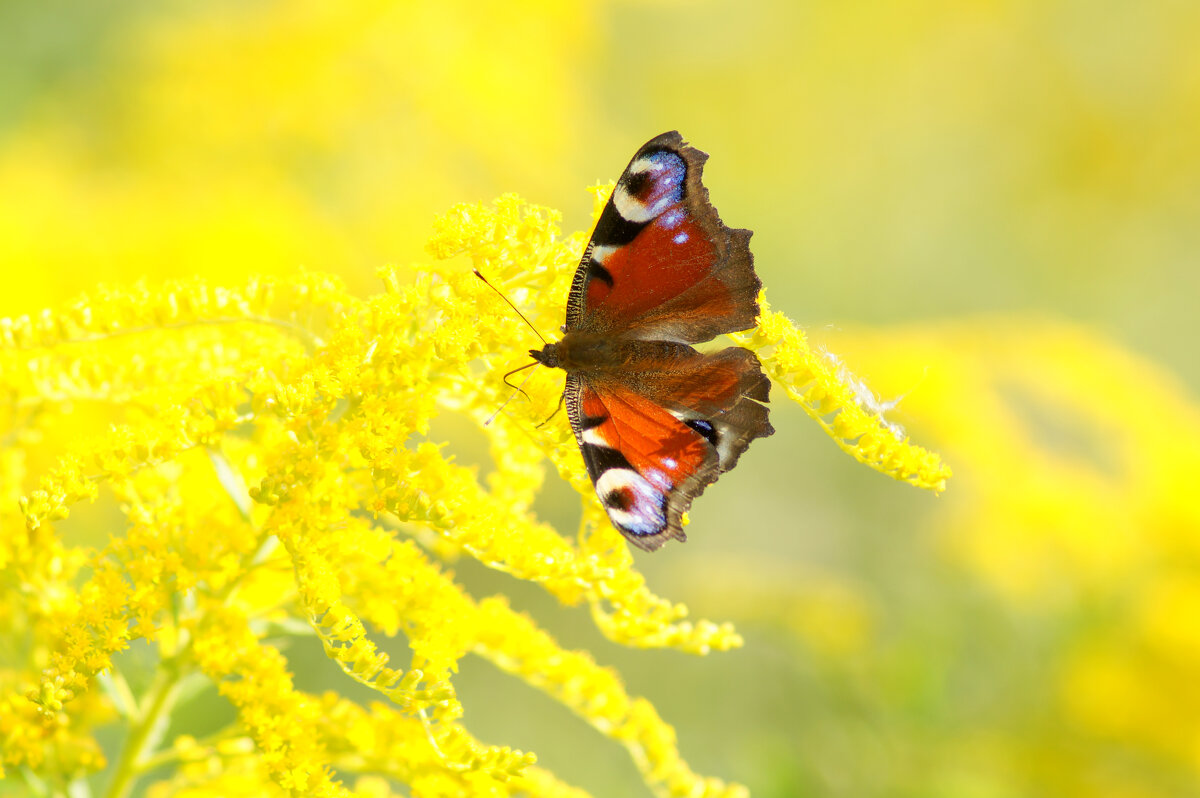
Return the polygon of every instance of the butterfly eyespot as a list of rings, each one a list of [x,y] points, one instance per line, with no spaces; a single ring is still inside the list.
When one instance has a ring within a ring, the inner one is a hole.
[[[611,520],[623,531],[638,536],[655,534],[662,530],[666,522],[664,507],[665,496],[635,470],[624,468],[611,468],[604,471],[596,482],[597,493],[605,507]]]
[[[716,427],[711,422],[701,419],[694,419],[683,422],[688,426],[694,430],[707,440],[714,448],[719,448],[719,433]]]
[[[634,197],[644,202],[646,199],[645,195],[651,187],[652,180],[652,176],[648,170],[634,173],[629,176],[626,187],[629,193]]]
[[[661,150],[652,152],[634,161],[617,185],[612,197],[613,205],[625,221],[643,226],[657,217],[669,207],[682,199],[684,181],[687,169],[685,161],[677,154]]]
[[[605,495],[602,500],[603,504],[608,508],[623,511],[628,511],[633,503],[633,498],[630,491],[626,486],[612,491]]]

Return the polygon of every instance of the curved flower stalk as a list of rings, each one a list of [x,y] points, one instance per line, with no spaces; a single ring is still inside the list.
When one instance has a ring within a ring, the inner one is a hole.
[[[218,289],[199,282],[100,291],[56,313],[0,322],[3,491],[0,602],[12,632],[34,641],[23,668],[1,672],[3,765],[31,783],[69,784],[107,766],[107,796],[124,796],[155,767],[176,765],[154,795],[224,793],[267,778],[277,793],[300,796],[379,794],[381,778],[405,782],[415,795],[583,795],[535,765],[535,755],[478,741],[468,730],[453,679],[462,658],[475,654],[551,696],[627,750],[658,796],[742,796],[745,788],[695,774],[680,756],[672,730],[646,700],[628,695],[615,672],[563,647],[499,595],[475,600],[441,568],[462,555],[541,587],[564,605],[586,605],[603,634],[622,644],[705,654],[742,643],[730,624],[687,620],[687,608],[653,594],[596,502],[564,417],[542,427],[562,389],[548,369],[534,372],[524,388],[533,401],[508,406],[509,423],[485,425],[522,324],[469,270],[456,266],[418,267],[411,278],[382,269],[385,292],[366,300],[349,297],[333,279],[313,274]],[[553,327],[584,236],[560,236],[555,214],[507,195],[490,206],[459,205],[438,222],[429,250],[439,259],[464,254],[545,329]],[[369,711],[337,695],[314,696],[296,687],[278,636],[313,635],[346,676],[379,696]],[[447,410],[470,418],[488,436],[496,470],[485,479],[449,458],[429,435],[431,420]],[[165,723],[189,689],[215,689],[236,710],[236,723],[212,737],[164,739]],[[883,445],[859,428],[833,423],[843,445],[877,467],[940,490],[936,460],[918,462],[904,443]],[[585,497],[579,534],[565,537],[529,510],[542,484],[547,459]],[[764,365],[792,393],[797,343],[774,315],[764,315]],[[136,640],[149,645],[159,663],[149,686],[137,695],[124,675],[124,651]],[[91,734],[105,711],[118,713],[127,731],[117,760],[106,764]],[[89,546],[71,537],[80,517],[107,530]],[[402,632],[410,650],[403,668],[394,662]],[[63,450],[51,465],[40,459],[46,445]],[[95,417],[109,428],[94,435]]]
[[[731,335],[735,341],[758,352],[765,372],[824,429],[837,445],[860,462],[894,478],[940,494],[952,472],[937,454],[911,443],[900,427],[884,418],[887,407],[831,353],[820,353],[809,347],[806,335],[781,313],[771,311],[764,297],[759,299],[762,310],[757,327],[752,331]]]

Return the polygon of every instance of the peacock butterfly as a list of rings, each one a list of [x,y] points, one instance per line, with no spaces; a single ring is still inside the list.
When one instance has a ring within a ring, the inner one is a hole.
[[[623,173],[601,214],[571,283],[562,340],[529,353],[540,364],[566,370],[564,394],[568,417],[597,493],[615,527],[638,547],[651,552],[672,538],[683,541],[682,518],[696,496],[734,465],[753,439],[774,434],[768,419],[769,384],[754,353],[736,346],[705,354],[690,347],[722,334],[751,328],[758,315],[757,296],[761,286],[748,245],[752,231],[724,226],[701,181],[706,154],[685,144],[678,131],[656,136],[639,149]]]

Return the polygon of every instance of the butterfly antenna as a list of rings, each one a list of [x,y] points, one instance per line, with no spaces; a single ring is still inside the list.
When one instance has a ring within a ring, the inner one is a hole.
[[[536,361],[517,368],[508,372],[503,376],[502,380],[508,387],[513,388],[518,391],[522,391],[523,386],[525,383],[532,375],[528,375],[525,381],[522,382],[521,386],[515,386],[507,380],[509,376],[540,364]],[[528,394],[526,394],[526,398],[529,399]]]
[[[513,370],[504,375],[503,381],[515,390],[484,422],[484,426],[489,426],[510,401],[519,393],[524,394],[528,400],[532,401],[527,393],[523,390],[523,386],[532,376],[532,372],[523,380],[520,386],[515,386],[508,382],[508,377],[516,373],[532,367],[538,365],[537,361]]]
[[[473,270],[474,275],[495,291],[534,332],[544,344],[548,343],[542,335],[513,303],[497,288],[486,279],[477,268]]]

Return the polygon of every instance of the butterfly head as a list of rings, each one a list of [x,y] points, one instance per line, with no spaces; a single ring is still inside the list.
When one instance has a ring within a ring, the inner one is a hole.
[[[555,343],[546,344],[542,349],[532,349],[528,351],[532,358],[541,365],[553,368],[561,367],[561,360],[559,348],[559,344]]]

